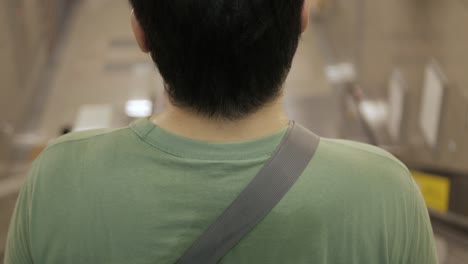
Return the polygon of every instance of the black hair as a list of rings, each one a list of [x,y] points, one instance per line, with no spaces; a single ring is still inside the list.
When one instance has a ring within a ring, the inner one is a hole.
[[[212,118],[237,119],[252,113],[279,96],[284,82],[291,66],[301,33],[301,13],[304,0],[129,0],[145,33],[147,46],[166,84],[166,91],[173,104],[196,111]]]

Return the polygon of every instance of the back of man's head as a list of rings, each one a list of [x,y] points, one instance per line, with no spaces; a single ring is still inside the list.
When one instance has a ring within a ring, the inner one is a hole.
[[[157,66],[166,83],[166,90],[172,103],[177,106],[185,108],[213,118],[238,119],[254,112],[277,97],[281,92],[282,85],[289,71],[301,32],[301,16],[304,0],[130,0],[145,36],[145,44]]]

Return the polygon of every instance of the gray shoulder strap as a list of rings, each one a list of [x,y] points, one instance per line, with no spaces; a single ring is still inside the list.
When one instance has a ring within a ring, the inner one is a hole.
[[[286,134],[270,160],[242,192],[214,223],[201,235],[175,264],[214,264],[219,262],[237,243],[260,223],[279,202],[294,184],[306,168],[316,151],[320,138],[300,125],[291,122]]]

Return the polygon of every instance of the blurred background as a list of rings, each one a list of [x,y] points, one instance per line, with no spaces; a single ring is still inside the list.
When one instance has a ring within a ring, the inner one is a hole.
[[[304,34],[290,75],[286,83],[286,107],[291,117],[324,137],[341,138],[360,141],[382,147],[401,159],[411,170],[424,196],[432,219],[441,264],[463,264],[468,262],[468,0],[313,0],[310,29]],[[125,126],[134,119],[160,112],[164,107],[162,81],[148,57],[140,52],[132,36],[129,21],[129,6],[126,0],[1,0],[0,5],[0,264],[2,259],[7,230],[17,195],[32,161],[51,140],[69,132],[96,128]]]

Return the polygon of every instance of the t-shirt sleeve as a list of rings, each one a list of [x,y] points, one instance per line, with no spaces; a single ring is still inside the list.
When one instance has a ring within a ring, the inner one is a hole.
[[[434,236],[429,216],[428,211],[420,191],[416,183],[412,180],[414,188],[414,205],[412,214],[409,214],[413,216],[408,227],[411,235],[409,240],[410,242],[406,264],[424,263],[425,264],[438,264],[438,259],[436,251]]]
[[[38,160],[33,165],[27,178],[20,192],[9,228],[6,246],[4,264],[24,264],[33,263],[31,252],[30,229],[29,222],[30,224],[30,218],[33,180],[38,172]]]

